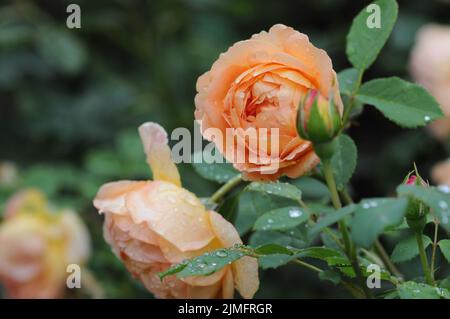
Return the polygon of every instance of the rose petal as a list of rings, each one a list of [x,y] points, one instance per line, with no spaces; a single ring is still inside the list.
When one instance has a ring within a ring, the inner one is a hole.
[[[217,249],[222,247],[221,243],[216,239],[211,240],[207,245],[197,250],[186,251],[182,251],[174,245],[162,237],[158,235],[158,244],[162,252],[166,259],[172,263],[179,263],[184,260],[193,258],[203,254],[203,253]]]
[[[214,237],[209,225],[207,213],[203,205],[197,197],[188,191],[173,184],[161,181],[157,181],[150,183],[136,191],[129,194],[126,199],[126,204],[131,216],[135,223],[147,222],[152,230],[182,251],[197,250],[207,245]]]
[[[156,264],[148,270],[140,274],[140,280],[149,291],[153,293],[156,298],[166,299],[171,298],[176,298],[181,299],[186,298],[187,294],[187,284],[178,279],[174,276],[165,277],[162,282],[157,274],[161,272],[167,270],[170,266],[170,264]]]
[[[159,247],[134,240],[131,240],[124,249],[124,253],[130,258],[138,262],[145,263],[152,263],[157,262],[161,263],[165,263],[168,261],[164,257]]]
[[[123,181],[111,182],[103,185],[99,190],[92,204],[98,209],[100,213],[109,212],[116,214],[123,215],[127,214],[127,210],[125,206],[125,197],[127,193],[135,190],[145,185],[148,182],[140,181],[141,182],[133,181],[127,181]]]
[[[181,186],[181,179],[177,168],[171,157],[171,152],[168,145],[167,132],[159,125],[152,122],[143,123],[139,128],[139,132],[145,152],[147,157],[147,161],[152,170],[154,180],[160,180],[172,183],[177,186]]]
[[[221,281],[219,281],[214,284],[209,286],[192,286],[188,285],[187,288],[187,299],[213,299],[218,298],[221,288]]]
[[[231,266],[233,270],[234,280],[237,289],[244,298],[252,298],[258,289],[259,288],[258,267],[258,261],[254,258],[248,257],[244,257],[234,262]],[[216,235],[225,247],[230,247],[237,243],[242,243],[238,233],[232,224],[227,221],[219,214],[213,211],[210,211],[210,219],[212,228]]]
[[[231,269],[228,269],[223,278],[222,289],[222,298],[225,299],[233,299],[234,295],[234,288],[233,273]]]

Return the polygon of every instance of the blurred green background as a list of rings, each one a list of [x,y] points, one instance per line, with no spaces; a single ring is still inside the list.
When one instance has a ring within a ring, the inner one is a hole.
[[[111,180],[148,178],[150,173],[146,165],[136,129],[139,124],[149,120],[158,122],[169,131],[180,126],[192,129],[196,78],[208,69],[217,57],[231,45],[277,23],[289,25],[308,35],[315,45],[326,50],[333,60],[335,70],[339,71],[350,66],[345,56],[345,37],[353,17],[370,1],[338,0],[278,1],[250,0],[169,0],[33,1],[3,1],[0,7],[0,165],[9,172],[0,182],[0,207],[15,190],[28,186],[40,187],[57,205],[72,206],[78,210],[90,229],[94,246],[90,266],[105,289],[107,297],[151,297],[124,269],[123,265],[112,255],[101,234],[102,219],[92,207],[91,201],[100,185]],[[430,138],[424,130],[409,130],[401,129],[386,121],[377,111],[367,108],[350,132],[359,147],[359,165],[352,181],[354,197],[389,195],[415,162],[426,178],[432,164],[446,157],[447,148]],[[400,15],[392,36],[375,64],[365,75],[365,80],[375,77],[395,75],[408,78],[408,59],[417,28],[428,22],[449,23],[450,5],[436,0],[400,0]],[[289,267],[262,273],[262,287],[256,297],[291,297],[314,298],[346,297],[345,293],[328,282],[319,282],[315,274]],[[200,196],[210,195],[219,185],[201,179],[188,164],[180,165],[184,185]],[[81,6],[81,29],[67,29],[66,24],[66,6],[75,2]],[[5,163],[13,163],[17,172],[11,171]]]

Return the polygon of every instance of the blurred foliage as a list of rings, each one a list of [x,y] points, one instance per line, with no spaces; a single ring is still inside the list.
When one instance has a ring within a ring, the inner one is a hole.
[[[77,1],[81,8],[81,29],[67,29],[65,22],[67,17],[66,8],[71,1],[4,1],[0,8],[0,162],[13,162],[18,169],[17,179],[0,184],[0,209],[15,190],[29,186],[38,187],[59,205],[71,206],[78,210],[90,229],[95,250],[90,266],[105,288],[107,297],[146,297],[150,296],[125,270],[104,242],[101,232],[102,219],[92,207],[91,201],[101,183],[118,179],[142,179],[150,176],[136,131],[137,125],[150,120],[158,122],[169,131],[180,126],[192,129],[196,77],[208,69],[217,56],[235,42],[278,23],[287,24],[309,35],[313,43],[326,50],[332,58],[336,71],[350,66],[345,57],[345,37],[353,16],[369,1],[332,0],[290,1],[149,0]],[[433,163],[445,156],[446,150],[423,131],[401,129],[388,122],[376,111],[367,108],[350,132],[358,146],[360,159],[356,174],[352,180],[355,197],[386,195],[393,191],[415,160],[423,172],[427,172]],[[408,57],[417,29],[426,22],[448,22],[448,9],[442,1],[400,0],[400,15],[392,36],[375,65],[366,74],[366,80],[378,76],[399,75],[407,78]],[[256,297],[340,297],[346,295],[329,282],[317,283],[317,278],[306,271],[293,271],[290,266],[279,271],[267,270],[262,273],[262,288]],[[218,185],[204,180],[189,165],[180,165],[184,185],[202,197],[211,194]],[[301,286],[290,283],[301,282]]]

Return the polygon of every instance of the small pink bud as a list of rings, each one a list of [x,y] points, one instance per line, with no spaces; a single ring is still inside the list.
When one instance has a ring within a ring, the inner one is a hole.
[[[408,185],[414,185],[416,181],[417,177],[416,175],[411,175],[408,179],[406,183]]]

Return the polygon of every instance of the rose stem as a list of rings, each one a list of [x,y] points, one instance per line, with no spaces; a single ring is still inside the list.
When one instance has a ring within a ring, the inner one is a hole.
[[[342,127],[341,132],[346,129],[347,125],[346,125],[349,119],[350,114],[352,109],[354,105],[355,96],[358,91],[361,84],[364,71],[363,70],[359,70],[357,81],[357,82],[354,89],[351,93],[349,97],[349,101],[347,106],[344,111],[342,122]]]
[[[356,298],[361,298],[362,296],[362,292],[356,287],[355,287],[351,284],[345,281],[341,281],[342,285]],[[315,266],[303,261],[299,259],[295,259],[291,262],[299,265],[314,271],[318,273],[322,273],[324,271],[323,270]]]
[[[231,179],[218,189],[210,198],[211,202],[217,203],[229,192],[243,181],[241,174],[239,174]]]
[[[427,284],[431,285],[435,285],[431,275],[430,270],[428,263],[427,257],[424,246],[422,237],[422,233],[418,230],[415,234],[419,250],[420,258],[422,266],[423,271],[426,279]]]
[[[366,284],[359,265],[357,256],[356,251],[356,247],[352,247],[347,228],[345,221],[342,218],[338,223],[340,232],[341,232],[344,242],[347,254],[350,260],[358,280],[367,298],[373,298],[373,296]],[[339,209],[342,207],[334,178],[330,159],[322,161],[323,167],[324,176],[329,189],[330,190],[332,202],[335,209]]]
[[[431,276],[434,282],[435,263],[436,252],[438,244],[437,245],[438,234],[439,222],[436,218],[434,221],[435,226],[434,231],[434,235],[432,253],[430,270],[431,272]]]
[[[381,259],[389,271],[401,281],[403,277],[402,273],[401,273],[395,265],[391,261],[389,256],[381,243],[377,238],[375,241],[375,249],[378,255]],[[346,188],[340,192],[340,194],[344,202],[348,205],[353,203],[353,201],[348,192]]]

